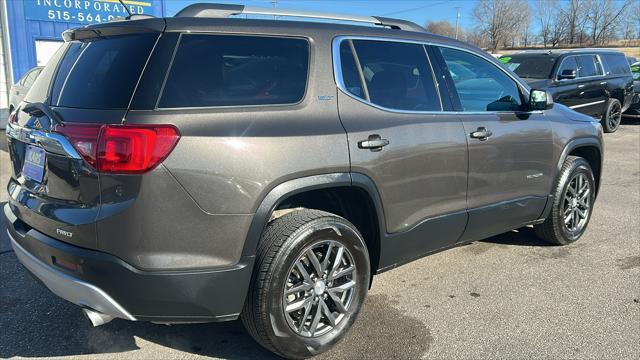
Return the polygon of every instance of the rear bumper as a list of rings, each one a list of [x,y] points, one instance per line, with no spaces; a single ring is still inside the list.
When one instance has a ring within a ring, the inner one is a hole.
[[[235,266],[222,269],[207,269],[187,271],[141,271],[112,255],[71,245],[52,238],[30,227],[16,217],[7,203],[3,210],[11,243],[20,262],[55,294],[77,305],[119,318],[167,323],[222,321],[236,319],[242,309],[251,277],[253,257],[247,257]]]

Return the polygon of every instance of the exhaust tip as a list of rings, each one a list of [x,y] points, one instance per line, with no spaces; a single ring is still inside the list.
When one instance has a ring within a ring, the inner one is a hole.
[[[82,310],[84,314],[94,327],[100,326],[105,324],[109,322],[114,319],[114,317],[110,315],[103,314],[87,308],[83,308]]]

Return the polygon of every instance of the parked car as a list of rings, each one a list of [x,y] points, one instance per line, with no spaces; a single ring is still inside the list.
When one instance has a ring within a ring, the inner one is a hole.
[[[629,65],[634,79],[634,90],[635,94],[631,106],[623,113],[623,117],[636,118],[640,118],[640,62],[636,62]]]
[[[630,66],[638,62],[637,58],[636,57],[628,56],[626,58]]]
[[[605,132],[615,132],[619,126],[621,118],[621,114],[631,106],[633,97],[633,79],[626,59],[623,53],[608,49],[579,49],[575,50],[524,51],[502,57],[501,60],[513,71],[535,88],[545,89],[552,93],[555,102],[562,103],[579,112],[601,119],[602,124]]]
[[[50,61],[7,126],[12,170],[4,214],[12,246],[20,262],[55,294],[80,306],[95,326],[116,318],[168,324],[242,319],[249,333],[264,347],[284,357],[303,358],[327,351],[346,335],[362,307],[373,276],[429,254],[532,224],[542,240],[561,246],[577,241],[587,229],[600,183],[603,154],[602,126],[595,120],[555,103],[547,92],[533,89],[484,51],[471,45],[425,32],[420,26],[402,20],[214,4],[195,4],[168,18],[130,20],[98,24],[64,32],[65,43]],[[226,17],[243,13],[347,20],[379,26]]]
[[[9,97],[9,111],[12,112],[16,109],[17,105],[20,103],[39,75],[43,68],[44,67],[39,66],[33,68],[28,71],[11,87]]]

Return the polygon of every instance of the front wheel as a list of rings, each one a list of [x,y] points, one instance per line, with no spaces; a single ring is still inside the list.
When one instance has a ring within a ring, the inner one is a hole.
[[[326,351],[338,342],[352,326],[365,299],[369,283],[370,269],[367,248],[358,230],[348,221],[336,215],[321,211],[304,209],[294,211],[272,221],[263,235],[258,251],[255,269],[246,303],[241,318],[247,330],[261,345],[279,355],[288,358],[306,358]]]
[[[536,234],[542,239],[548,242],[559,245],[565,245],[575,242],[582,236],[586,229],[590,219],[595,198],[595,182],[593,173],[589,164],[584,158],[573,156],[568,156],[563,165],[556,185],[551,212],[543,223],[534,227]]]

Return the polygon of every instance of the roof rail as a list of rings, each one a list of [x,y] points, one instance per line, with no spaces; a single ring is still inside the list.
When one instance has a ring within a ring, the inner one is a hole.
[[[366,23],[409,31],[425,32],[427,30],[412,22],[404,20],[372,16],[361,16],[335,13],[295,10],[248,6],[227,4],[203,3],[197,3],[188,6],[177,13],[174,17],[215,17],[222,18],[231,16],[244,14],[257,15],[284,16],[309,18],[326,19]]]

